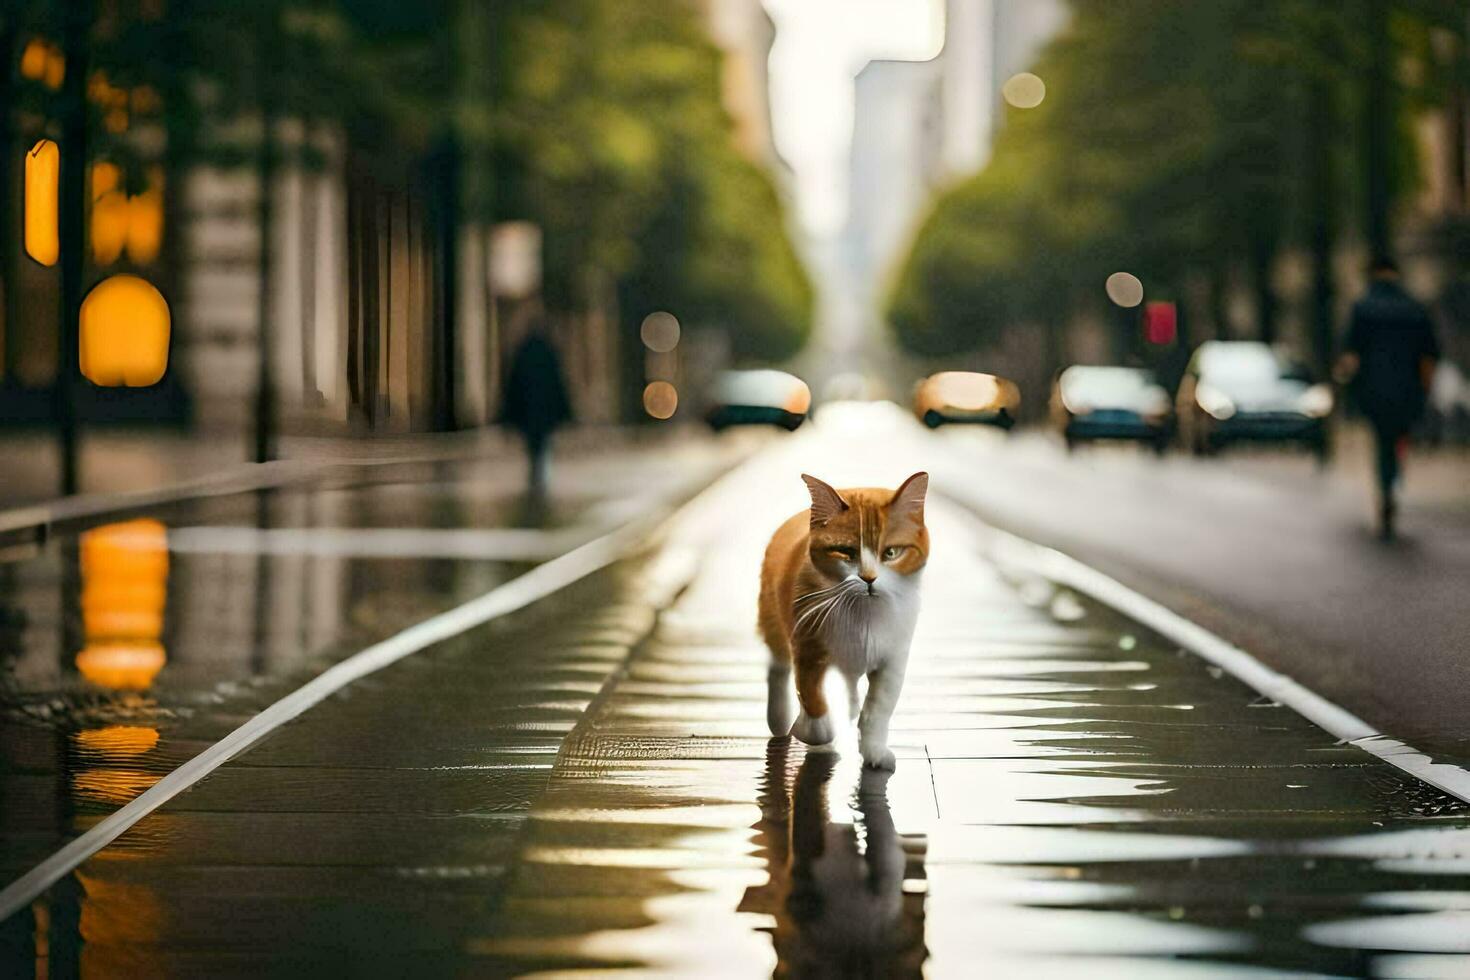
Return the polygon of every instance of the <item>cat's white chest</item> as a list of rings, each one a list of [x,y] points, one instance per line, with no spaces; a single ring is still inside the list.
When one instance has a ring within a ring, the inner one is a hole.
[[[917,576],[912,576],[899,586],[885,590],[881,597],[860,600],[853,604],[847,616],[823,625],[824,641],[836,667],[849,676],[861,676],[892,662],[902,663],[906,659],[916,624],[919,607],[919,594]]]

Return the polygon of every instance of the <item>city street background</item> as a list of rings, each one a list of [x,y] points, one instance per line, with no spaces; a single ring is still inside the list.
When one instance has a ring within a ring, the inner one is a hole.
[[[39,977],[337,975],[1213,976],[1470,976],[1470,176],[1470,6],[1463,0],[496,0],[13,0],[0,9],[0,974]],[[932,560],[888,772],[864,767],[846,728],[829,754],[766,727],[766,655],[754,627],[760,553],[775,527],[809,503],[801,478],[888,488],[928,471]],[[1362,325],[1386,308],[1420,339],[1400,368],[1403,426],[1381,425]],[[1375,434],[1403,439],[1403,477],[1383,488]],[[1093,589],[1038,557],[1076,559]]]

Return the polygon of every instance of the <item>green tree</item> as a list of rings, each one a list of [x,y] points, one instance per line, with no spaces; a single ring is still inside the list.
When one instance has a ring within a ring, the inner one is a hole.
[[[1341,228],[1357,214],[1365,226],[1410,184],[1413,141],[1406,135],[1412,107],[1437,97],[1428,85],[1397,72],[1376,82],[1387,87],[1397,122],[1382,133],[1364,125],[1371,102],[1363,95],[1377,47],[1367,28],[1376,0],[1327,5],[1308,0],[1263,4],[1237,0],[1192,5],[1160,0],[1075,0],[1072,26],[1045,50],[1034,70],[1048,83],[1047,99],[1035,110],[1009,110],[988,168],[942,197],[921,229],[890,297],[889,317],[901,343],[920,353],[943,354],[976,348],[1021,322],[1054,324],[1078,307],[1096,306],[1105,276],[1122,268],[1143,276],[1153,295],[1179,296],[1190,276],[1208,276],[1220,284],[1235,270],[1246,270],[1255,289],[1260,336],[1274,339],[1276,319],[1271,272],[1281,248],[1303,246],[1315,257],[1314,344],[1323,359],[1331,343],[1329,261]],[[1465,31],[1463,7],[1457,22],[1443,0],[1390,3],[1388,40],[1395,64],[1408,60],[1428,29]],[[1364,177],[1369,158],[1380,160],[1372,182]]]

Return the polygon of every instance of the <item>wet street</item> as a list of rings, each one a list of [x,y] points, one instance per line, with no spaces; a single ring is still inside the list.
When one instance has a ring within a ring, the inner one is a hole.
[[[356,678],[196,777],[47,886],[6,893],[18,910],[4,922],[0,976],[581,975],[594,970],[678,976],[1461,976],[1470,974],[1470,809],[1321,727],[1134,620],[992,551],[965,485],[978,457],[968,439],[930,434],[885,406],[837,407],[792,437],[567,461],[552,506],[530,512],[486,461],[364,470],[359,479],[164,507],[23,544],[3,568],[7,671],[0,790],[0,846],[7,885],[165,779],[316,678],[497,594],[527,596]],[[927,516],[934,540],[909,678],[893,724],[897,772],[862,771],[850,734],[827,754],[765,732],[765,656],[753,629],[759,554],[773,527],[804,504],[803,470],[840,485],[891,485],[920,467],[937,473]]]

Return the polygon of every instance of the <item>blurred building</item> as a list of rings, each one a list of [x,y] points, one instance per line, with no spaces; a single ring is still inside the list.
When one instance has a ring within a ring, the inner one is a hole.
[[[28,192],[25,168],[12,165],[45,139],[58,137],[80,113],[87,146],[82,291],[118,273],[141,277],[169,301],[172,323],[163,378],[142,387],[107,387],[76,377],[74,401],[82,421],[195,422],[207,428],[239,428],[259,410],[261,351],[269,351],[273,396],[268,410],[287,427],[425,430],[483,421],[488,414],[486,316],[454,318],[470,302],[484,309],[482,270],[459,270],[458,223],[447,191],[456,177],[435,154],[406,154],[354,146],[340,123],[275,116],[270,131],[270,162],[261,155],[261,115],[245,110],[190,134],[186,157],[170,124],[168,91],[145,83],[112,81],[139,70],[99,59],[113,38],[166,29],[164,4],[110,7],[66,43],[61,14],[24,23],[8,18],[0,31],[0,53],[6,64],[0,145],[7,163],[0,171],[4,301],[0,337],[0,423],[45,425],[57,421],[56,385],[65,355],[61,262],[40,260],[21,246]],[[68,65],[92,64],[78,92],[61,84]],[[466,370],[466,351],[480,358]],[[76,144],[62,136],[63,154]]]
[[[1001,121],[1001,87],[1010,76],[1031,66],[1044,44],[1066,25],[1068,11],[1064,0],[947,0],[944,48],[929,62],[875,61],[857,75],[848,218],[843,249],[856,282],[869,284],[878,296],[937,190],[979,171],[987,160],[994,135]]]
[[[759,0],[703,0],[706,24],[712,39],[724,55],[721,77],[722,103],[734,122],[736,145],[747,158],[761,165],[774,168],[780,163],[774,145],[770,108],[768,66],[771,48],[775,39],[775,26]]]

